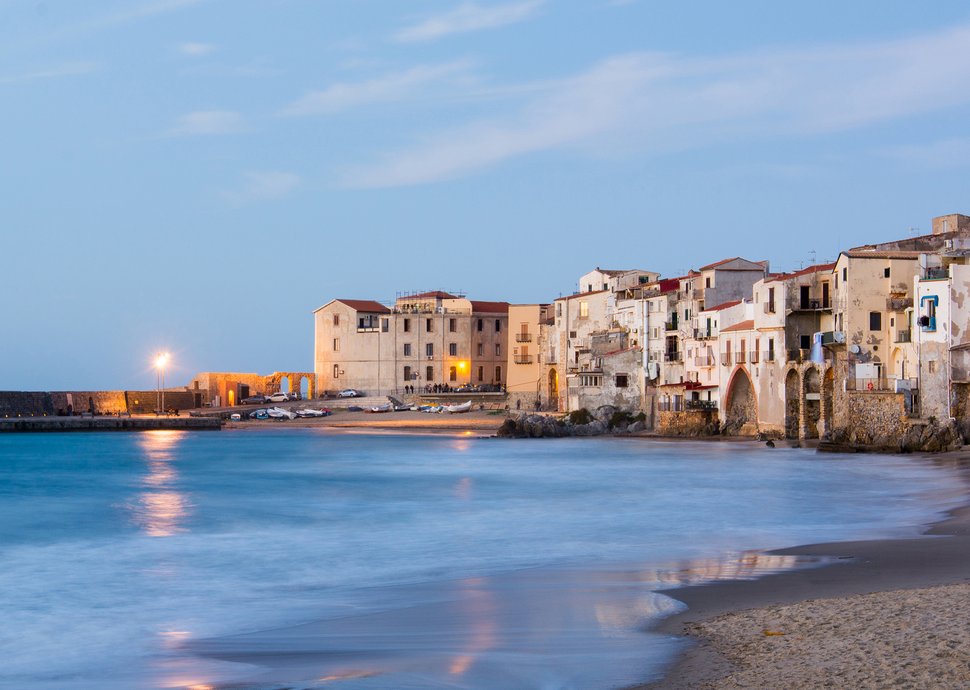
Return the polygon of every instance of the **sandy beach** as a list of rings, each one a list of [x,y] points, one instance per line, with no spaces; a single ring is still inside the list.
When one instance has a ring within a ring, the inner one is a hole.
[[[246,429],[317,428],[435,432],[486,432],[490,435],[498,429],[506,418],[504,412],[497,414],[493,411],[472,411],[460,414],[435,414],[411,411],[384,413],[355,412],[342,409],[335,409],[332,415],[320,418],[310,418],[278,421],[274,420],[248,420],[226,423],[224,430]]]
[[[731,581],[664,592],[688,605],[688,610],[662,622],[658,631],[694,638],[695,646],[669,669],[663,680],[638,687],[671,689],[704,688],[882,688],[965,688],[970,684],[970,508],[961,508],[917,538],[805,545],[772,553],[832,558],[832,564],[823,567],[786,572],[751,581]],[[929,457],[925,461],[959,465],[967,478],[970,453],[962,451],[945,456]]]

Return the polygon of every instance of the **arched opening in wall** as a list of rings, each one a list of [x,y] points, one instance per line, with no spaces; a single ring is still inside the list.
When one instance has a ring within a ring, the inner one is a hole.
[[[785,408],[786,412],[785,421],[785,428],[786,438],[793,439],[798,439],[799,435],[801,388],[801,382],[797,370],[791,369],[786,376],[785,385]]]
[[[735,371],[728,388],[725,411],[725,427],[724,432],[729,435],[757,434],[757,404],[753,386],[747,371],[738,367]]]
[[[820,432],[826,434],[833,430],[834,400],[834,370],[830,367],[825,371],[822,382],[822,390],[823,428]]]
[[[309,398],[309,380],[307,376],[301,376],[299,386],[299,391],[301,398],[305,400]]]
[[[804,378],[805,403],[804,424],[804,438],[813,439],[819,437],[820,433],[818,426],[821,414],[821,381],[818,369],[813,366],[806,370]]]
[[[280,392],[289,393],[291,389],[291,384],[290,379],[288,375],[283,375],[280,380]]]
[[[548,377],[547,394],[549,405],[558,407],[559,390],[558,379],[558,373],[556,369],[550,369]]]
[[[229,389],[227,392],[227,403],[230,407],[235,405],[235,401],[236,397],[235,394],[235,390]]]
[[[905,370],[905,358],[901,348],[894,348],[892,352],[890,361],[892,368],[890,374],[895,376],[900,379],[907,378],[907,373]]]

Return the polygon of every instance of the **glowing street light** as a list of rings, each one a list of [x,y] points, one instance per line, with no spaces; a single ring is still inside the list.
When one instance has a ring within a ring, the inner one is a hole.
[[[157,355],[154,364],[156,369],[157,381],[156,410],[156,414],[164,410],[164,370],[169,359],[169,355],[166,351]]]

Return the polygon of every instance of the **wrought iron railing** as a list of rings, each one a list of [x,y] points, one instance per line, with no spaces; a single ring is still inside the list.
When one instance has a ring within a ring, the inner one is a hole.
[[[686,410],[717,410],[717,402],[709,400],[686,400]]]
[[[514,364],[529,364],[533,363],[533,359],[532,355],[514,355]]]
[[[533,337],[531,333],[523,333],[519,332],[521,333],[517,333],[515,338],[516,342],[525,343],[532,342]]]

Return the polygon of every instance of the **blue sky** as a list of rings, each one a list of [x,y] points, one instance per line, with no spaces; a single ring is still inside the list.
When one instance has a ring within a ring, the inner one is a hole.
[[[671,276],[731,255],[767,260],[784,270],[834,257],[845,247],[929,230],[932,215],[969,211],[970,6],[960,2],[674,3],[627,0],[426,0],[139,0],[104,2],[0,0],[0,222],[6,298],[0,301],[0,389],[127,388],[154,386],[149,359],[161,347],[175,355],[169,382],[183,383],[199,370],[269,371],[312,368],[312,310],[337,296],[393,300],[396,292],[440,288],[515,302],[547,301],[572,290],[577,277],[594,266],[647,268]]]

